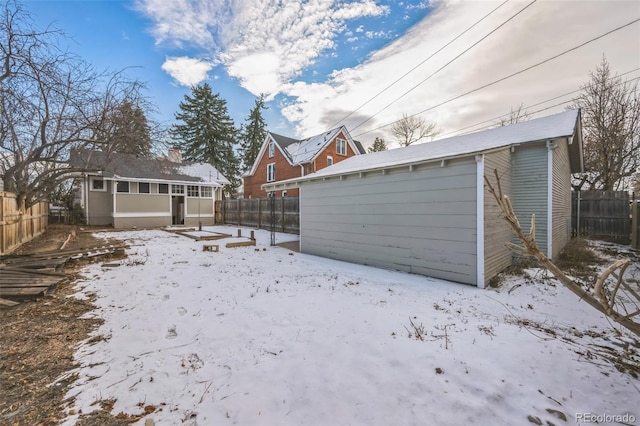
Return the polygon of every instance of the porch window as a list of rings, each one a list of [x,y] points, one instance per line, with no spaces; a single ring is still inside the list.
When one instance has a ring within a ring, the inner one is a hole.
[[[117,192],[120,193],[129,193],[129,182],[127,181],[118,181],[117,184]]]
[[[267,182],[271,182],[275,180],[275,163],[272,163],[267,165]]]
[[[338,155],[341,155],[346,156],[347,154],[346,141],[345,139],[337,138],[336,141],[336,151]]]
[[[169,185],[167,184],[158,184],[158,193],[161,194],[168,194],[169,192]]]
[[[171,190],[173,194],[184,194],[184,186],[182,185],[178,185],[172,184],[171,186]]]
[[[140,193],[149,194],[150,192],[150,184],[147,182],[139,182],[138,185],[138,192]]]
[[[99,178],[92,178],[91,181],[91,190],[94,191],[102,191],[102,192],[106,191],[106,188],[104,180]]]
[[[188,185],[187,188],[187,196],[192,197],[198,197],[199,195],[199,186],[195,185]]]
[[[203,198],[211,198],[212,196],[212,187],[204,186],[202,186],[200,196]]]

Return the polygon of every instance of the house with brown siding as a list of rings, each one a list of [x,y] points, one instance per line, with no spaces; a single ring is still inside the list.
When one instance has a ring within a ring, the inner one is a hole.
[[[197,226],[215,224],[215,201],[222,199],[223,186],[230,182],[212,165],[204,163],[183,163],[179,150],[171,150],[167,158],[145,158],[127,154],[113,153],[107,156],[103,152],[90,150],[74,150],[69,161],[73,167],[89,170],[78,177],[79,199],[88,225],[109,225],[115,228],[156,227],[175,225]]]
[[[266,137],[252,167],[243,177],[245,198],[260,198],[268,195],[262,188],[262,184],[304,176],[349,158],[366,152],[363,147],[358,141],[353,141],[346,127],[342,126],[302,140],[295,139],[269,132]],[[295,196],[299,195],[297,188],[286,191],[274,191],[275,195],[280,196],[284,195]]]

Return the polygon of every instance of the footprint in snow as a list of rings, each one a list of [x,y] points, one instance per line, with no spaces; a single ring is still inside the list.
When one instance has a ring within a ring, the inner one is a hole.
[[[177,336],[176,326],[174,325],[170,327],[169,327],[167,331],[167,333],[165,337],[167,339],[175,339]]]
[[[181,316],[185,315],[187,313],[187,309],[186,309],[183,307],[178,307],[177,310],[178,314]]]

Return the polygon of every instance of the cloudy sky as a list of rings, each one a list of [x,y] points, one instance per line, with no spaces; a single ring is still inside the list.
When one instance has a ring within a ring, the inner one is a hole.
[[[267,95],[269,110],[264,113],[270,131],[293,137],[309,137],[344,123],[354,137],[368,147],[378,135],[394,145],[388,126],[404,114],[419,116],[438,125],[441,138],[491,125],[501,115],[522,104],[537,117],[563,110],[604,55],[615,72],[630,80],[640,78],[640,1],[570,0],[505,1],[283,0],[235,0],[29,1],[22,3],[40,26],[53,22],[69,36],[69,49],[101,69],[127,69],[128,74],[147,82],[149,99],[158,107],[154,118],[169,124],[191,85],[207,82],[226,100],[237,126],[243,122],[259,93]]]

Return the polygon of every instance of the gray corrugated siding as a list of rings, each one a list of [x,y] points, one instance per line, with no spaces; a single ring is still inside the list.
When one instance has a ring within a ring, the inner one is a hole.
[[[508,224],[504,219],[496,201],[485,184],[484,201],[485,214],[484,218],[485,240],[484,248],[485,258],[485,285],[492,278],[512,263],[512,253],[504,244],[511,241],[512,233]],[[497,189],[494,170],[498,171],[501,187],[504,194],[510,195],[512,186],[511,167],[511,156],[509,148],[501,151],[485,155],[484,173],[489,179],[492,185]]]
[[[555,259],[564,247],[570,238],[571,200],[571,178],[568,147],[566,139],[559,141],[558,146],[553,152],[553,186],[552,235],[552,255]]]
[[[301,252],[357,263],[404,271],[476,285],[476,163],[474,158],[449,162],[442,168],[439,164],[418,166],[409,172],[408,168],[388,170],[387,174],[372,172],[362,176],[350,175],[341,180],[334,178],[323,181],[304,182],[301,188],[300,209]]]
[[[512,154],[512,195],[511,200],[516,214],[524,231],[528,235],[530,227],[532,214],[535,214],[536,231],[535,235],[538,246],[543,253],[547,254],[547,150],[546,145],[543,143],[526,146],[518,146]],[[513,235],[512,241],[520,246],[520,241]]]

